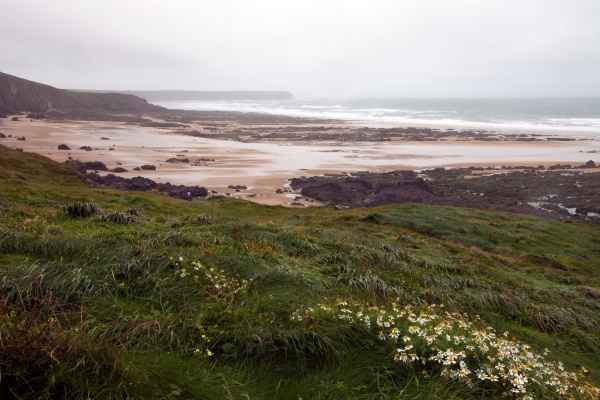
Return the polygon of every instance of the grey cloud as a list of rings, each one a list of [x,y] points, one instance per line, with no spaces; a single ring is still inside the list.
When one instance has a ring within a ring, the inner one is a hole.
[[[596,0],[487,0],[423,0],[419,1],[293,0],[220,1],[92,0],[2,0],[0,23],[0,70],[64,87],[107,89],[288,89],[302,96],[600,96],[600,3]]]

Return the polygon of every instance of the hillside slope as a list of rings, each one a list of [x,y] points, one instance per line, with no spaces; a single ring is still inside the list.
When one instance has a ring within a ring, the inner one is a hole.
[[[58,89],[51,86],[31,81],[0,72],[0,113],[8,114],[18,112],[36,112],[40,113],[52,111],[61,112],[80,112],[85,111],[115,113],[139,113],[160,111],[164,108],[150,104],[144,99],[129,94],[82,92]]]
[[[88,188],[68,169],[43,157],[0,147],[0,398],[5,399],[300,399],[448,399],[513,398],[595,398],[589,382],[600,383],[600,227],[581,223],[566,223],[532,217],[448,207],[406,204],[365,209],[285,209],[226,199],[186,202],[155,194]],[[496,365],[500,382],[484,379],[489,365]],[[564,375],[584,365],[591,373]],[[444,304],[446,309],[430,308],[431,304]]]

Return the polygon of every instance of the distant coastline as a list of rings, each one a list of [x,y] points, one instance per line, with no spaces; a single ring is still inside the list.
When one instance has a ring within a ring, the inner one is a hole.
[[[233,100],[221,99],[199,100],[174,99],[152,100],[155,104],[172,109],[252,113],[302,118],[345,121],[364,126],[379,127],[424,127],[444,129],[499,131],[508,134],[534,133],[552,135],[563,135],[595,139],[600,139],[600,98],[494,99],[461,99],[445,98],[418,99],[388,98],[372,99],[368,98],[344,99],[306,99],[299,98],[291,100]]]
[[[150,102],[159,101],[196,101],[219,100],[223,101],[240,100],[257,100],[261,101],[268,100],[292,100],[294,97],[292,93],[287,91],[207,91],[185,90],[151,90],[147,91],[119,91],[119,93],[134,95],[145,99]]]

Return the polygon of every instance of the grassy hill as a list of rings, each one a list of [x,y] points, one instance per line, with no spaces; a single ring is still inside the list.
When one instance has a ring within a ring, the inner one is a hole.
[[[30,112],[43,113],[50,111],[66,112],[73,111],[87,111],[99,113],[113,112],[120,113],[144,113],[164,111],[164,108],[150,104],[145,100],[130,94],[87,92],[60,89],[0,72],[0,113]]]
[[[534,396],[538,398],[593,398],[588,383],[600,384],[600,227],[523,216],[455,208],[407,204],[367,209],[292,209],[269,207],[228,199],[187,202],[155,194],[87,188],[69,169],[42,157],[0,147],[0,398],[30,399],[62,398],[127,399],[468,399]],[[498,380],[485,378],[486,366],[497,367]],[[561,370],[574,371],[583,366],[590,372],[567,376]],[[556,394],[562,384],[569,386],[569,395]],[[576,387],[586,393],[571,394]]]

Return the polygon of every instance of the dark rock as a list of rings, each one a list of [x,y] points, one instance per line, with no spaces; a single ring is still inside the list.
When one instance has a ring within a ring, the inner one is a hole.
[[[108,137],[101,137],[101,140],[110,140],[110,138]]]
[[[569,164],[554,164],[556,165],[549,166],[548,169],[551,170],[569,169],[570,169],[573,167]]]
[[[238,191],[242,190],[246,190],[247,188],[247,186],[243,185],[229,185],[228,188],[234,190]]]
[[[359,176],[295,178],[291,180],[291,187],[295,190],[300,189],[303,196],[334,204],[340,204],[354,206],[371,206],[399,202],[428,202],[435,196],[429,184],[412,171],[399,171],[383,174],[372,174]]]
[[[291,180],[291,186],[306,196],[334,205],[361,207],[391,203],[416,202],[430,204],[471,208],[527,214],[570,221],[579,219],[594,223],[600,223],[600,190],[600,172],[591,171],[587,173],[561,165],[554,170],[533,168],[505,169],[485,169],[485,174],[474,174],[472,168],[459,168],[449,169],[439,168],[421,171],[417,175],[409,171],[386,173],[352,174],[348,177],[304,177]]]
[[[205,197],[208,195],[208,191],[203,187],[193,186],[177,185],[173,185],[169,183],[159,184],[158,190],[172,197],[188,200],[198,197]]]
[[[157,169],[156,166],[149,164],[144,164],[146,165],[141,165],[139,168],[142,170],[155,170]]]
[[[83,175],[83,179],[94,186],[106,186],[122,190],[143,191],[157,191],[166,194],[171,197],[189,200],[199,197],[205,197],[209,194],[205,187],[179,185],[175,185],[168,183],[158,183],[150,179],[142,177],[125,178],[111,174],[104,176],[99,175],[95,173],[91,173]]]
[[[12,121],[19,121],[20,119],[21,118],[14,116],[16,117],[12,117],[11,120]]]
[[[108,169],[104,163],[100,161],[93,161],[85,162],[77,160],[69,160],[64,163],[72,168],[81,173],[85,173],[89,170],[100,171],[107,171]]]
[[[191,161],[187,158],[178,158],[174,157],[176,158],[170,158],[166,160],[166,162],[171,163],[188,163]]]
[[[62,144],[58,145],[58,150],[71,150],[70,147],[65,144]]]
[[[111,172],[118,173],[123,173],[128,171],[128,170],[122,167],[117,167],[113,169],[112,168]]]
[[[93,150],[92,147],[88,146],[82,146],[78,149],[86,151],[91,151]]]
[[[588,161],[584,164],[585,169],[586,168],[596,168],[597,166],[597,164],[592,160],[590,160]]]
[[[43,119],[45,118],[45,114],[43,113],[37,112],[27,113],[27,118],[34,119]]]
[[[2,139],[6,138],[6,135],[1,132],[0,133],[0,139]]]

